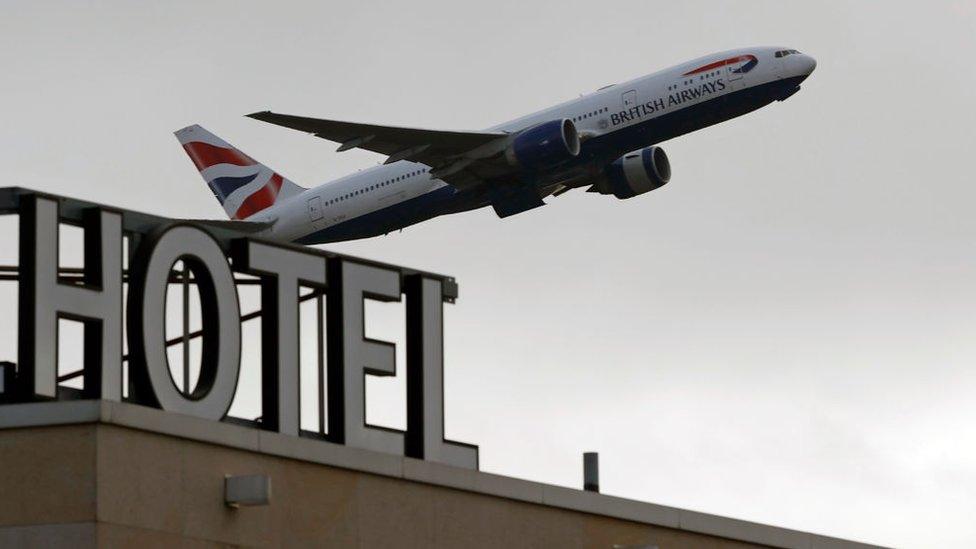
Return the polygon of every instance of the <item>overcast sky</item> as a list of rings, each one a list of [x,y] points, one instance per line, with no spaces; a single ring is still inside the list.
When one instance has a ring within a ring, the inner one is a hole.
[[[748,116],[665,143],[675,175],[667,187],[627,201],[575,191],[550,201],[548,206],[502,220],[490,209],[442,218],[381,238],[324,248],[457,276],[462,297],[447,312],[447,426],[449,437],[480,445],[482,470],[567,486],[581,486],[581,452],[599,450],[604,493],[865,541],[909,547],[967,547],[976,542],[976,241],[973,91],[976,81],[968,56],[976,50],[976,2],[623,1],[338,3],[144,2],[5,2],[0,19],[0,155],[8,183],[173,217],[225,216],[171,133],[197,122],[301,184],[311,186],[374,164],[383,158],[360,150],[337,154],[332,143],[242,117],[260,109],[375,123],[454,129],[481,129],[596,89],[708,53],[748,45],[785,45],[813,55],[820,65],[798,95]],[[377,423],[403,427],[403,369],[397,379],[370,381],[370,418]],[[402,305],[370,306],[375,335],[402,341]],[[251,359],[236,411],[255,411],[257,371]],[[6,325],[0,359],[13,359],[13,329]],[[0,241],[3,263],[15,258],[16,241]]]

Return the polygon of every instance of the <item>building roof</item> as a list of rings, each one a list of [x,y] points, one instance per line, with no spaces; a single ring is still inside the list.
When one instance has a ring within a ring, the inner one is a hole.
[[[458,468],[433,462],[354,448],[317,439],[289,436],[226,422],[216,422],[167,412],[134,404],[92,400],[79,400],[3,405],[0,409],[0,429],[97,423],[124,427],[314,463],[552,507],[622,519],[634,522],[776,547],[804,549],[833,548],[864,548],[877,546],[742,520],[482,472]]]

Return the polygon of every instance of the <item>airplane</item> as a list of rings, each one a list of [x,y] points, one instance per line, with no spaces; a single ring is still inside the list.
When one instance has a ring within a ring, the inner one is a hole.
[[[817,65],[812,57],[787,47],[754,47],[708,55],[634,80],[604,87],[571,101],[480,131],[447,131],[355,123],[264,112],[249,114],[250,118],[309,133],[340,144],[337,150],[364,149],[388,156],[384,163],[312,188],[301,187],[196,124],[174,133],[232,221],[221,223],[237,224],[266,239],[310,245],[372,237],[388,233],[442,215],[491,206],[499,217],[507,217],[545,205],[545,198],[586,186],[588,192],[628,199],[666,185],[671,177],[670,161],[659,143],[748,113],[794,95]]]

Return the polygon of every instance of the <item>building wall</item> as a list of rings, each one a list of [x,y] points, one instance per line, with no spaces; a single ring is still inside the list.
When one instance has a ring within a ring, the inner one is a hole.
[[[379,547],[608,547],[615,545],[648,545],[660,547],[735,548],[758,546],[721,538],[365,473],[100,423],[94,424],[0,430],[0,493],[15,496],[0,498],[0,547],[46,546],[83,547],[219,547],[227,545],[262,546]],[[224,475],[267,473],[273,481],[270,506],[230,509],[223,504]]]

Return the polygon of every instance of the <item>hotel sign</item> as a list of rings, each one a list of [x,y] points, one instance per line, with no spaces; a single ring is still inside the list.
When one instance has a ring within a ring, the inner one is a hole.
[[[299,288],[308,286],[324,293],[326,305],[326,371],[319,373],[328,379],[327,441],[474,469],[478,466],[478,447],[445,440],[443,385],[443,301],[453,302],[457,288],[451,278],[300,247],[256,239],[227,225],[176,221],[18,189],[0,189],[0,213],[16,213],[20,217],[18,359],[14,375],[6,374],[3,389],[5,403],[59,399],[57,331],[60,318],[78,321],[84,324],[83,379],[82,398],[125,401],[216,421],[225,419],[236,392],[241,366],[241,314],[235,273],[258,277],[261,295],[261,428],[300,437]],[[366,424],[365,375],[390,376],[396,373],[394,343],[365,338],[364,299],[398,301],[406,297],[407,425],[405,432]],[[199,292],[203,330],[200,372],[196,387],[188,394],[177,387],[170,373],[165,330],[166,298],[173,266],[179,260],[191,271]],[[84,273],[78,284],[59,280],[58,247],[60,222],[79,224],[84,232]],[[128,346],[128,391],[123,391],[123,322]],[[129,236],[129,270],[123,273],[123,236]]]

